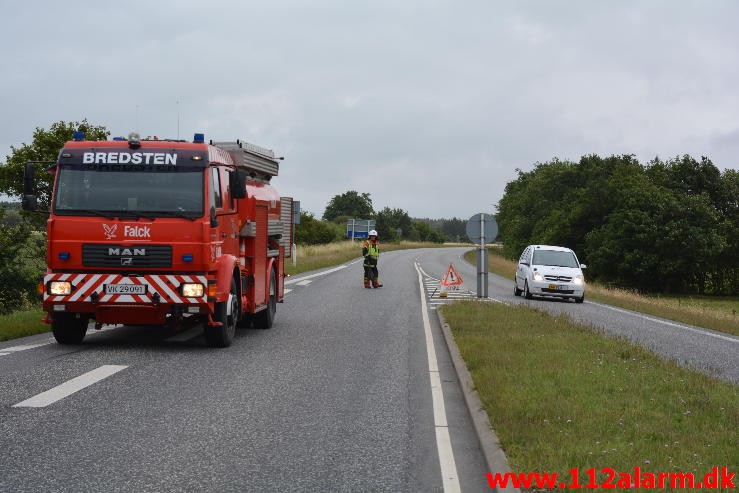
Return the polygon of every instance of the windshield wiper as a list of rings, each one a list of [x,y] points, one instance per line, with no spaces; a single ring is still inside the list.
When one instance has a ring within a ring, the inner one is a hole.
[[[106,218],[110,220],[115,219],[116,215],[111,211],[106,211],[87,209],[59,209],[54,212],[62,215],[66,214],[73,215],[78,214],[76,215],[90,214]]]

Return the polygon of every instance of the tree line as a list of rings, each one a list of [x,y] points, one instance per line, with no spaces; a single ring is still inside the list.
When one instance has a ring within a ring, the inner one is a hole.
[[[394,242],[404,240],[440,243],[447,241],[467,241],[465,229],[466,222],[461,219],[414,219],[404,209],[387,207],[375,212],[370,194],[351,190],[341,194],[335,195],[328,203],[321,219],[308,212],[301,212],[301,223],[296,226],[296,242],[300,244],[319,244],[345,240],[347,219],[375,220],[379,237],[384,241]]]
[[[508,183],[498,206],[497,218],[505,254],[515,259],[527,244],[550,244],[571,247],[588,267],[588,278],[649,292],[662,292],[736,295],[739,291],[739,172],[730,168],[722,172],[705,156],[698,160],[687,155],[663,161],[657,158],[645,164],[639,163],[633,155],[603,157],[588,154],[576,162],[553,160],[538,164],[529,172],[518,171],[517,179]]]

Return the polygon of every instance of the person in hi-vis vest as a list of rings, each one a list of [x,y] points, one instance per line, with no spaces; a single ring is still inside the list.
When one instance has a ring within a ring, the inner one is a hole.
[[[379,256],[379,244],[377,240],[377,230],[371,230],[368,235],[370,237],[363,244],[362,254],[364,258],[364,287],[370,289],[371,287],[378,288],[384,286],[379,282],[377,265]]]

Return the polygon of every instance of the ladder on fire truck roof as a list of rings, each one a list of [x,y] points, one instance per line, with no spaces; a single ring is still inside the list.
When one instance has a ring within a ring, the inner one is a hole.
[[[236,166],[255,172],[261,177],[268,181],[274,176],[278,176],[279,166],[278,160],[282,158],[276,158],[273,151],[251,143],[242,140],[218,142],[211,141],[210,144],[226,151],[230,154]]]

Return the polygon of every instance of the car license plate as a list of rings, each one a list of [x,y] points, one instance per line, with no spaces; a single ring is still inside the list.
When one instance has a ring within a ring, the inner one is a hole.
[[[568,287],[570,286],[564,285],[548,284],[550,285],[548,286],[549,290],[551,290],[555,291],[558,290],[567,290],[571,289]]]
[[[146,294],[147,285],[127,284],[106,284],[105,287],[105,293],[110,295],[125,294],[138,294],[136,295]]]

